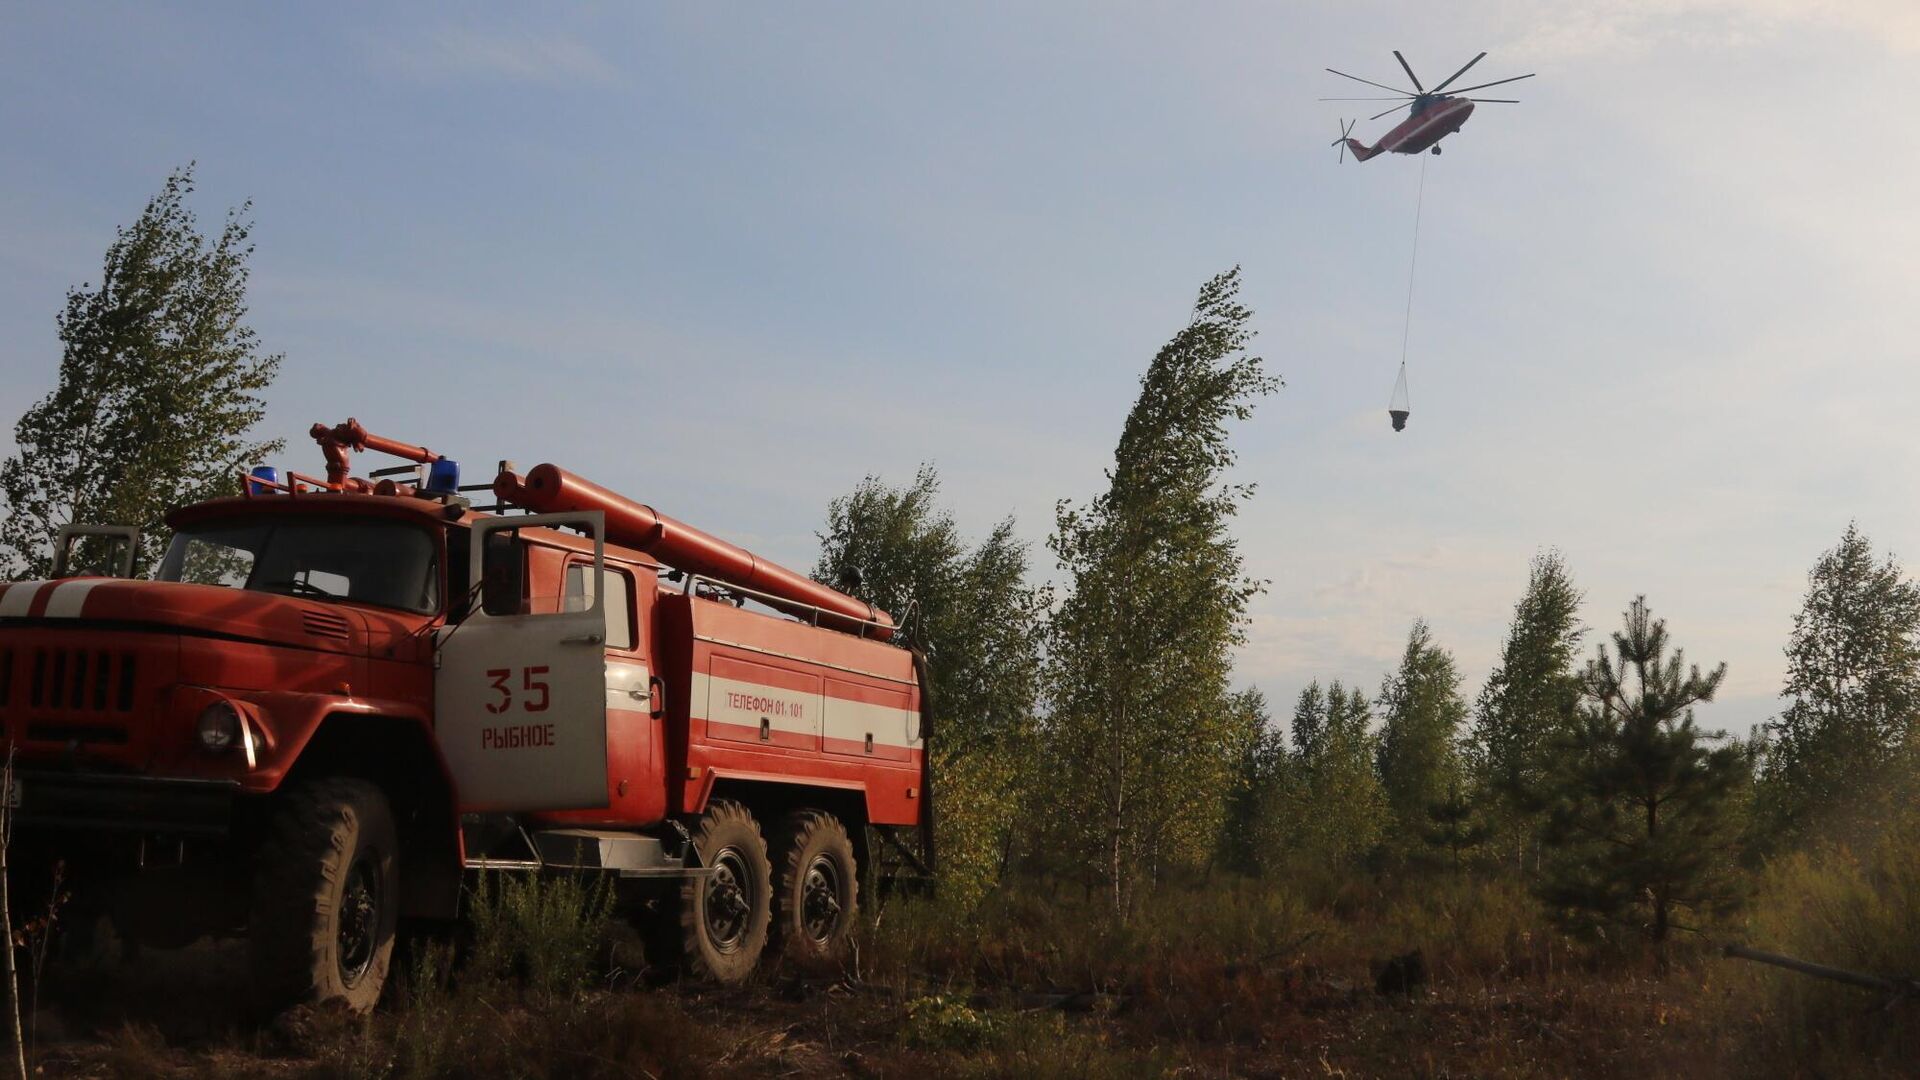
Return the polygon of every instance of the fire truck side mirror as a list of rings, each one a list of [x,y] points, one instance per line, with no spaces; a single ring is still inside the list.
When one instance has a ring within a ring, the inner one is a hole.
[[[52,577],[96,576],[131,578],[141,533],[137,527],[127,526],[69,524],[59,528],[55,535]]]

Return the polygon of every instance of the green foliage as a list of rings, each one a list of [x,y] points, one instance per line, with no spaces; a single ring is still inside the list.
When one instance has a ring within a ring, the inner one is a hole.
[[[1575,586],[1558,551],[1538,554],[1531,564],[1527,588],[1518,602],[1497,662],[1475,703],[1472,726],[1464,747],[1471,789],[1484,796],[1491,819],[1487,824],[1517,846],[1533,831],[1541,804],[1538,793],[1545,766],[1544,756],[1552,739],[1566,730],[1581,693],[1576,658],[1585,632],[1577,617],[1582,595]]]
[[[1073,584],[1052,624],[1045,770],[1052,796],[1051,847],[1079,871],[1105,883],[1115,910],[1128,910],[1136,883],[1174,866],[1202,861],[1214,848],[1244,739],[1229,701],[1231,650],[1243,640],[1246,605],[1262,586],[1243,575],[1241,555],[1226,526],[1253,489],[1222,479],[1234,460],[1227,423],[1250,417],[1254,401],[1279,385],[1246,350],[1251,312],[1237,302],[1238,268],[1211,279],[1201,290],[1190,322],[1154,357],[1122,432],[1106,491],[1084,508],[1061,503],[1050,545]]]
[[[265,412],[261,395],[276,376],[282,357],[259,352],[257,334],[244,323],[251,225],[245,216],[250,204],[230,212],[217,238],[204,238],[184,201],[193,188],[192,166],[174,172],[131,227],[120,229],[107,249],[99,285],[71,289],[57,325],[64,347],[56,388],[24,413],[15,428],[16,454],[0,465],[0,487],[9,511],[0,526],[0,571],[15,577],[49,573],[51,532],[68,522],[130,524],[142,528],[141,564],[154,565],[165,546],[164,514],[173,507],[237,490],[237,474],[245,465],[280,449],[279,441],[253,443],[245,437]]]
[[[599,969],[597,961],[604,953],[613,896],[609,879],[576,875],[544,877],[527,874],[483,874],[469,915],[474,939],[467,965],[472,977],[513,984],[537,1000],[559,1000],[574,996],[587,987]]]
[[[1031,767],[1031,740],[999,742],[968,751],[948,748],[936,741],[930,753],[936,794],[935,838],[938,875],[937,887],[965,907],[977,903],[998,885],[1025,824],[1036,778]]]
[[[390,1054],[393,1074],[403,1077],[441,1077],[455,1072],[463,1065],[460,1046],[464,1036],[457,1026],[458,1014],[453,993],[456,954],[451,943],[424,940],[414,943],[397,994],[402,1006]],[[358,1048],[365,1057],[382,1050],[375,1041],[367,1038]],[[363,1062],[361,1072],[374,1072]]]
[[[1293,752],[1301,760],[1310,760],[1316,757],[1324,744],[1328,720],[1329,705],[1328,697],[1316,679],[1297,696],[1290,724]],[[1344,699],[1344,689],[1337,681],[1334,685],[1334,693]]]
[[[1459,788],[1461,773],[1457,741],[1467,710],[1459,692],[1460,677],[1451,654],[1434,642],[1425,620],[1414,621],[1398,670],[1384,680],[1378,700],[1385,716],[1378,749],[1378,769],[1393,823],[1389,834],[1391,846],[1402,856],[1416,850],[1429,824],[1429,809],[1444,802]]]
[[[940,995],[912,999],[906,1006],[906,1021],[900,1032],[900,1039],[909,1046],[926,1049],[971,1049],[979,1046],[995,1033],[999,1026],[994,1019],[959,1001]]]
[[[1695,727],[1693,705],[1710,701],[1725,672],[1724,664],[1705,676],[1676,649],[1668,656],[1665,621],[1653,619],[1642,596],[1626,611],[1624,631],[1613,633],[1613,656],[1602,646],[1583,677],[1584,696],[1576,728],[1556,741],[1547,786],[1554,794],[1543,834],[1551,852],[1539,893],[1567,924],[1580,930],[1630,927],[1663,944],[1678,914],[1710,919],[1728,914],[1742,901],[1744,889],[1734,859],[1741,827],[1741,803],[1752,774],[1744,748]]]
[[[932,467],[923,465],[910,485],[895,488],[872,476],[829,506],[815,578],[845,590],[903,619],[911,643],[928,655],[936,726],[928,745],[937,786],[936,844],[941,865],[941,887],[974,902],[996,881],[1025,808],[1027,768],[1033,754],[1035,705],[1041,676],[1040,653],[1049,593],[1027,584],[1027,547],[1014,537],[1012,519],[1001,521],[977,547],[968,548],[949,512],[939,505],[939,480]]]
[[[1108,1046],[1104,1038],[1075,1026],[1058,1012],[981,1011],[946,996],[936,995],[910,1000],[897,1038],[904,1046],[924,1051],[945,1051],[949,1056],[942,1060],[942,1074],[965,1079],[1055,1077],[1073,1080],[1118,1080],[1122,1078],[1164,1078],[1170,1071],[1164,1054]]]
[[[1064,1080],[1162,1080],[1180,1073],[1166,1049],[1116,1045],[1101,1031],[1078,1025],[1056,1012],[1028,1012],[1007,1014],[982,1050],[953,1060],[943,1071],[957,1080],[1027,1080],[1036,1076]]]
[[[1264,869],[1289,877],[1307,875],[1346,877],[1383,842],[1389,822],[1389,808],[1374,765],[1380,740],[1372,731],[1371,706],[1363,693],[1334,681],[1323,694],[1317,681],[1301,692],[1292,719],[1293,745],[1265,799],[1265,830],[1261,845]]]
[[[1233,784],[1227,795],[1220,848],[1221,862],[1227,869],[1246,874],[1258,872],[1269,822],[1271,795],[1277,785],[1284,783],[1288,757],[1283,733],[1273,725],[1264,694],[1252,688],[1234,694],[1229,701],[1230,716],[1236,721],[1237,761]]]
[[[1765,833],[1780,839],[1801,838],[1825,816],[1877,812],[1852,798],[1869,778],[1880,775],[1914,738],[1916,712],[1920,712],[1920,586],[1905,578],[1894,557],[1877,558],[1869,538],[1851,522],[1839,543],[1821,556],[1809,574],[1809,587],[1787,646],[1788,672],[1782,696],[1790,701],[1777,721],[1770,724],[1758,793]]]
[[[1847,842],[1824,842],[1776,860],[1765,872],[1746,933],[1755,946],[1817,963],[1865,973],[1920,974],[1920,812],[1920,803],[1907,799],[1872,831]],[[1760,1013],[1766,1021],[1752,1028],[1758,1058],[1783,1074],[1830,1076],[1899,1074],[1920,1060],[1920,1024],[1912,1023],[1913,1002],[1889,1010],[1870,992],[1775,969],[1757,967],[1744,972],[1746,987],[1738,1006]],[[1902,762],[1906,778],[1899,786],[1912,793],[1920,776],[1920,763]]]
[[[1495,830],[1487,821],[1482,808],[1456,783],[1445,799],[1428,807],[1428,827],[1422,832],[1422,839],[1429,846],[1446,852],[1453,868],[1458,871],[1468,853],[1486,841]]]
[[[1552,952],[1569,953],[1575,943],[1552,931],[1536,898],[1520,883],[1504,877],[1485,877],[1469,873],[1454,875],[1396,875],[1365,902],[1365,916],[1376,925],[1370,928],[1374,940],[1400,948],[1418,945],[1435,968],[1448,967],[1490,975],[1538,972],[1553,962]]]
[[[1290,724],[1292,741],[1269,720],[1264,696],[1251,689],[1233,697],[1234,714],[1246,717],[1235,784],[1229,794],[1222,851],[1228,869],[1292,880],[1307,875],[1321,877],[1345,875],[1380,843],[1386,824],[1386,805],[1373,765],[1378,742],[1370,731],[1372,713],[1365,695],[1336,681],[1324,692],[1317,680],[1300,692]]]

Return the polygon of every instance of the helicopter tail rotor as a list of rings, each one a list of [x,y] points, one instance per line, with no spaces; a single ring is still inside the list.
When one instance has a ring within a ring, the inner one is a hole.
[[[1358,120],[1352,121],[1339,121],[1342,125],[1340,138],[1336,139],[1331,145],[1340,148],[1339,162],[1343,164],[1346,151],[1350,141],[1350,134]]]

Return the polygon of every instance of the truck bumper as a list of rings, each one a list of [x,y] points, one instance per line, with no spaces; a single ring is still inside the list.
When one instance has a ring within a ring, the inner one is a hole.
[[[79,830],[83,831],[224,837],[232,830],[239,785],[236,781],[140,777],[109,774],[20,771],[16,773],[17,808],[14,817],[21,828],[34,831]]]

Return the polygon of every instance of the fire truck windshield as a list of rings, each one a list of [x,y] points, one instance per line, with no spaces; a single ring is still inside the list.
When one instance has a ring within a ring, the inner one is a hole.
[[[221,586],[328,600],[340,600],[425,613],[437,611],[439,586],[434,538],[427,530],[401,522],[365,519],[344,521],[279,516],[198,523],[179,530],[173,537],[156,577],[160,580]]]

